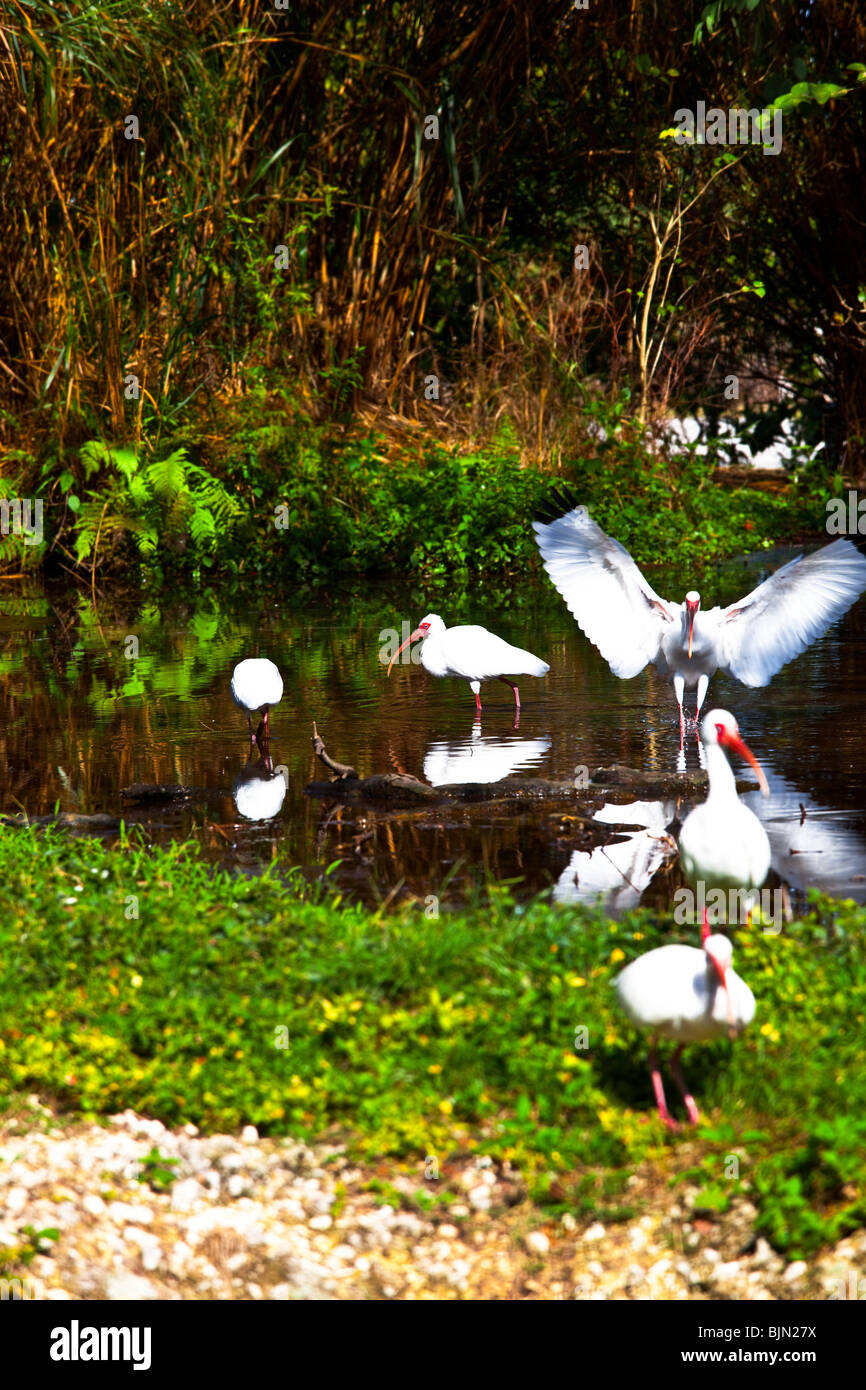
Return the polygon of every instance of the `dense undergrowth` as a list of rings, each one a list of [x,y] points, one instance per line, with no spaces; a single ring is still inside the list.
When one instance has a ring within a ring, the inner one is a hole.
[[[320,588],[399,573],[412,583],[464,588],[483,576],[505,584],[541,571],[530,522],[560,492],[582,504],[646,566],[663,561],[696,569],[708,559],[753,550],[793,537],[818,535],[825,527],[827,498],[842,493],[843,483],[805,450],[787,489],[771,492],[725,486],[712,480],[718,454],[651,447],[628,412],[628,402],[586,404],[586,450],[556,467],[527,464],[514,431],[505,422],[486,444],[448,446],[429,435],[390,437],[349,426],[319,425],[288,396],[261,387],[222,412],[215,432],[202,417],[190,422],[161,450],[114,447],[93,439],[80,450],[76,463],[45,468],[40,483],[33,460],[22,459],[0,479],[0,496],[45,492],[44,533],[41,545],[24,544],[16,533],[0,538],[0,561],[33,569],[63,564],[102,586],[136,578],[152,587],[261,580],[272,586]]]
[[[190,1121],[210,1130],[254,1122],[264,1133],[341,1134],[360,1157],[399,1155],[419,1162],[474,1150],[509,1159],[523,1170],[535,1200],[554,1209],[628,1217],[624,1182],[635,1164],[683,1141],[666,1135],[654,1113],[645,1062],[646,1043],[617,1013],[609,982],[626,960],[670,938],[670,923],[642,912],[613,923],[597,910],[553,907],[544,897],[522,907],[494,887],[471,907],[429,920],[422,906],[375,914],[275,871],[253,881],[210,868],[188,847],[152,849],[125,842],[114,848],[61,834],[0,829],[0,1096],[7,1111],[34,1089],[66,1111],[99,1117],[131,1106],[173,1125]],[[778,936],[738,932],[735,963],[758,997],[758,1017],[743,1040],[690,1048],[685,1069],[710,1125],[698,1131],[699,1158],[689,1171],[704,1183],[704,1206],[716,1211],[745,1189],[758,1207],[758,1228],[790,1256],[806,1253],[866,1221],[862,1152],[866,1134],[862,1041],[866,997],[866,909],[824,899]],[[731,1154],[739,1159],[739,1178],[729,1178]]]

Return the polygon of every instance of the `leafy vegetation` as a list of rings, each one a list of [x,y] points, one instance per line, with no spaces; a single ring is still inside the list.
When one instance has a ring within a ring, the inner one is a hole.
[[[843,483],[806,450],[783,488],[767,492],[715,482],[716,451],[683,445],[677,452],[648,446],[643,430],[630,419],[625,398],[587,413],[586,447],[578,460],[552,474],[524,463],[514,430],[503,424],[487,444],[475,449],[444,446],[428,439],[410,450],[373,431],[338,434],[306,417],[286,424],[280,404],[261,391],[231,412],[231,428],[204,465],[191,461],[194,439],[151,461],[140,449],[89,442],[81,449],[80,463],[63,473],[63,506],[48,506],[42,547],[25,547],[34,564],[55,552],[105,581],[124,577],[169,587],[178,575],[203,584],[211,575],[240,585],[262,577],[285,588],[333,588],[335,580],[401,574],[411,583],[458,592],[481,577],[505,584],[542,571],[529,522],[562,491],[561,509],[579,500],[646,566],[659,561],[697,568],[707,560],[773,545],[777,540],[820,532],[826,523],[826,500],[842,493]],[[11,535],[5,543],[20,564],[21,542]]]
[[[148,850],[127,842],[112,851],[92,842],[6,829],[0,830],[0,1070],[4,1105],[32,1089],[88,1116],[135,1107],[171,1123],[230,1129],[250,1121],[266,1132],[314,1136],[338,1125],[360,1155],[428,1156],[475,1150],[509,1159],[522,1168],[537,1200],[555,1209],[623,1213],[621,1171],[672,1143],[655,1117],[645,1064],[645,1042],[616,1011],[610,981],[627,959],[669,938],[669,924],[643,912],[614,924],[593,909],[557,909],[542,898],[522,907],[494,888],[473,907],[429,921],[420,907],[376,914],[323,895],[277,867],[256,881],[209,869],[190,849]],[[686,1064],[706,1116],[722,1112],[722,1128],[701,1130],[703,1179],[724,1190],[726,1155],[740,1153],[740,1178],[759,1205],[761,1228],[782,1250],[808,1250],[862,1219],[863,1072],[860,1045],[866,1000],[865,909],[821,899],[810,916],[776,937],[739,932],[736,963],[758,997],[758,1017],[745,1039],[692,1049]],[[130,893],[139,915],[128,917]]]
[[[841,0],[812,9],[766,0],[717,0],[699,13],[627,15],[611,0],[578,12],[517,0],[504,31],[500,12],[460,4],[273,7],[123,0],[93,5],[21,0],[9,10],[1,70],[10,99],[0,107],[0,220],[6,252],[0,271],[0,434],[4,495],[37,496],[46,502],[46,543],[34,548],[0,536],[0,563],[64,565],[112,576],[139,560],[151,580],[264,567],[311,584],[338,570],[367,575],[400,564],[412,577],[517,572],[529,556],[528,513],[550,478],[572,484],[647,555],[748,544],[802,527],[802,496],[732,498],[709,487],[710,463],[661,458],[642,428],[671,409],[700,411],[712,435],[723,413],[735,413],[765,446],[793,419],[806,449],[826,448],[811,474],[821,494],[864,470],[863,189],[860,167],[866,97],[863,15]],[[718,104],[783,113],[784,151],[673,142],[672,119],[701,95]]]

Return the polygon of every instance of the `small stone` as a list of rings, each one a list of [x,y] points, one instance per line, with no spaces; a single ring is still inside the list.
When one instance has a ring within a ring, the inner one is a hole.
[[[584,1242],[593,1242],[601,1239],[605,1237],[606,1233],[605,1227],[600,1222],[596,1222],[589,1227],[583,1234],[582,1238]]]
[[[102,1198],[95,1194],[88,1194],[83,1198],[82,1205],[84,1211],[91,1215],[96,1216],[101,1214],[105,1211],[106,1205]]]
[[[805,1261],[800,1260],[791,1263],[785,1270],[783,1274],[783,1280],[787,1283],[794,1283],[800,1280],[808,1271],[808,1266]]]
[[[719,1252],[713,1248],[707,1248],[702,1252],[704,1258],[710,1263],[714,1264],[721,1261],[721,1256]]]
[[[179,1239],[172,1248],[169,1257],[169,1268],[174,1277],[181,1278],[188,1274],[190,1263],[194,1257],[193,1249],[185,1242]]]
[[[492,1202],[492,1197],[490,1188],[486,1185],[479,1184],[468,1193],[470,1205],[477,1211],[488,1211]]]
[[[18,1215],[22,1213],[27,1206],[30,1199],[27,1188],[23,1186],[16,1186],[9,1189],[4,1200],[4,1206],[8,1214],[13,1215]]]
[[[206,1197],[206,1191],[195,1178],[187,1178],[173,1185],[171,1196],[171,1210],[187,1210]]]
[[[241,1174],[234,1173],[229,1176],[226,1183],[226,1187],[229,1195],[234,1198],[240,1197],[243,1193],[247,1184],[245,1179]]]
[[[332,1226],[332,1218],[326,1214],[320,1214],[310,1218],[308,1224],[311,1229],[317,1231],[326,1231]]]
[[[268,1295],[269,1299],[273,1301],[288,1301],[290,1297],[290,1288],[289,1284],[284,1282],[276,1285],[272,1287]]]
[[[137,1204],[118,1201],[112,1201],[108,1207],[107,1212],[108,1218],[114,1222],[135,1225],[140,1223],[147,1224],[154,1220],[152,1209],[141,1204]]]
[[[566,1231],[570,1233],[574,1232],[577,1229],[578,1223],[576,1219],[572,1213],[566,1211],[561,1218],[561,1224]]]
[[[536,1230],[527,1234],[524,1239],[524,1243],[529,1253],[539,1256],[545,1256],[549,1253],[550,1247],[550,1241],[546,1233],[540,1230]]]
[[[442,1239],[449,1240],[456,1238],[459,1234],[458,1228],[450,1224],[444,1224],[438,1227],[437,1233]]]
[[[241,1141],[246,1144],[256,1144],[259,1140],[259,1134],[257,1128],[253,1125],[249,1124],[244,1126],[241,1132]]]
[[[131,1225],[124,1230],[124,1240],[130,1243],[136,1244],[141,1250],[152,1248],[159,1245],[158,1239],[153,1233]]]
[[[144,1301],[155,1300],[159,1298],[159,1294],[156,1288],[149,1280],[126,1271],[122,1271],[109,1277],[106,1283],[106,1298],[111,1301]]]

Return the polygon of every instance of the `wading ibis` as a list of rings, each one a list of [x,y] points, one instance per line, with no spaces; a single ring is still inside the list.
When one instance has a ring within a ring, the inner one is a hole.
[[[866,560],[850,541],[839,539],[810,555],[793,559],[742,599],[726,607],[701,611],[699,592],[690,589],[681,605],[657,596],[623,546],[593,522],[586,508],[579,506],[551,523],[533,522],[545,569],[581,628],[619,678],[631,679],[652,662],[661,675],[672,674],[683,732],[683,691],[697,687],[696,720],[713,674],[720,668],[750,687],[764,687],[781,668],[815,641],[853,604],[866,587]]]
[[[687,881],[694,888],[703,881],[705,891],[714,889],[750,891],[761,887],[770,868],[771,854],[768,836],[759,819],[738,797],[734,775],[725,753],[734,754],[754,768],[762,793],[768,797],[769,789],[765,776],[753,754],[741,738],[736,718],[726,710],[712,710],[701,721],[700,736],[704,746],[709,789],[706,801],[692,810],[683,824],[679,840],[680,861]],[[707,912],[704,908],[704,932],[707,928]]]
[[[268,717],[269,709],[280,702],[283,692],[283,682],[278,669],[274,663],[264,658],[252,658],[241,661],[234,669],[231,684],[232,699],[247,715],[251,743],[256,743],[263,733],[266,741],[269,737],[269,726]],[[255,733],[252,729],[251,714],[263,710],[262,718]]]
[[[678,1129],[667,1108],[658,1060],[657,1043],[659,1037],[673,1038],[678,1044],[671,1060],[671,1070],[692,1124],[700,1123],[696,1103],[686,1089],[680,1066],[680,1055],[687,1042],[737,1036],[755,1017],[755,997],[742,979],[731,969],[732,949],[729,939],[719,934],[705,936],[702,949],[675,943],[650,951],[630,963],[613,982],[622,1008],[634,1024],[651,1030],[652,1038],[649,1059],[654,1093],[660,1117],[668,1128]]]
[[[429,673],[438,677],[450,676],[467,680],[475,696],[477,715],[481,714],[480,687],[482,682],[497,679],[509,685],[514,693],[516,717],[519,718],[520,704],[518,686],[507,676],[524,674],[540,677],[548,673],[549,665],[527,651],[514,647],[479,625],[464,625],[447,628],[440,615],[430,614],[423,619],[390,660],[387,675],[403,650],[418,639],[422,640],[420,662]]]

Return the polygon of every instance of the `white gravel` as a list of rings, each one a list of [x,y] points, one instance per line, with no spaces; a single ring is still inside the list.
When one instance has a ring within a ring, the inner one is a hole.
[[[866,1262],[866,1232],[858,1232],[810,1261],[785,1262],[753,1229],[755,1207],[741,1197],[718,1220],[683,1219],[693,1211],[695,1190],[680,1184],[676,1202],[650,1165],[629,1180],[629,1199],[643,1214],[627,1222],[580,1220],[571,1213],[548,1219],[527,1201],[517,1170],[486,1157],[456,1156],[442,1164],[440,1181],[425,1180],[425,1155],[417,1163],[377,1162],[366,1171],[337,1145],[306,1146],[295,1141],[261,1139],[252,1125],[238,1135],[201,1136],[192,1124],[171,1132],[158,1122],[127,1111],[101,1126],[61,1121],[33,1097],[33,1114],[0,1126],[0,1249],[26,1247],[25,1227],[58,1229],[58,1239],[42,1241],[32,1263],[3,1268],[3,1276],[21,1275],[33,1296],[56,1300],[251,1299],[255,1300],[392,1298],[697,1299],[784,1299],[849,1297]],[[178,1160],[165,1191],[139,1181],[143,1161],[155,1144],[163,1157]],[[436,1214],[429,1214],[418,1193],[436,1200]]]

